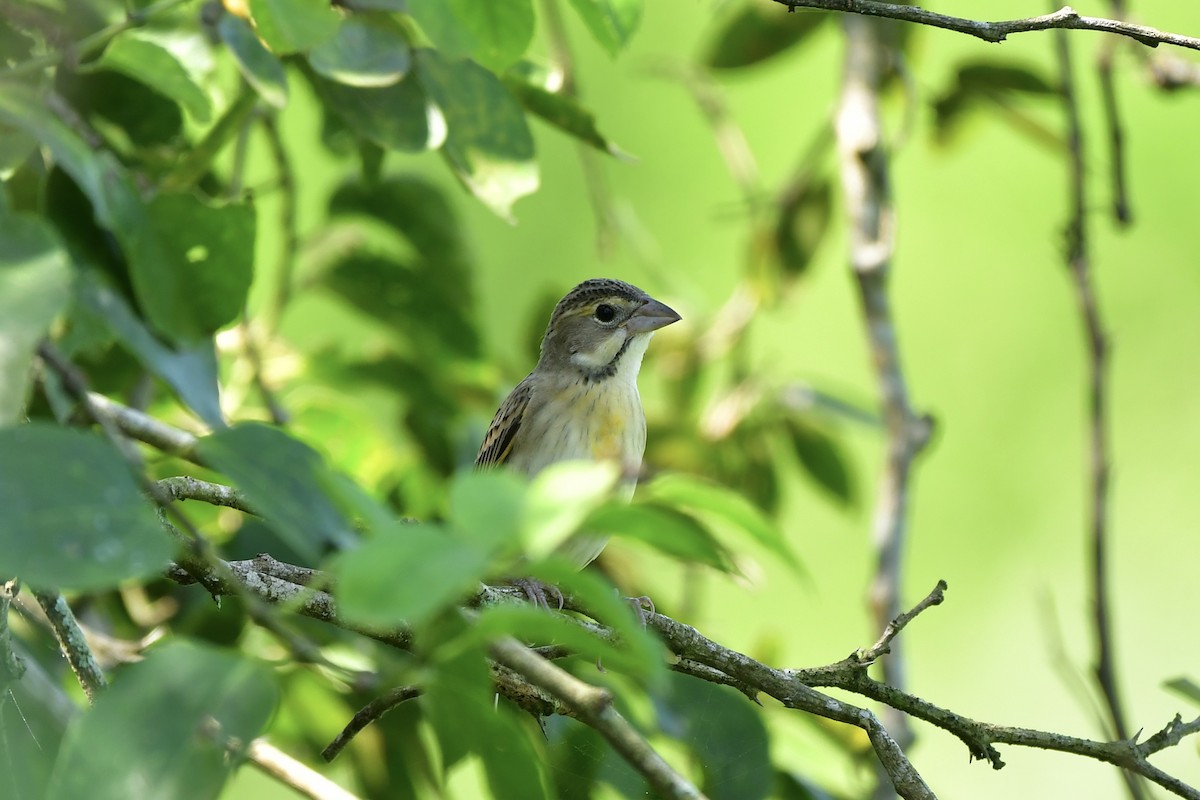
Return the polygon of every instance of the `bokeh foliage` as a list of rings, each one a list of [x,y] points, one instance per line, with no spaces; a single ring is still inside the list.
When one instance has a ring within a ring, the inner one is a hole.
[[[94,709],[65,720],[14,688],[0,715],[21,795],[73,797],[80,781],[167,781],[172,797],[257,796],[262,787],[216,749],[195,731],[203,710],[243,741],[263,732],[309,764],[352,712],[385,686],[420,682],[427,694],[380,720],[329,771],[364,797],[426,797],[487,789],[495,797],[643,796],[644,783],[587,727],[552,718],[545,733],[504,703],[496,709],[484,659],[487,638],[503,633],[573,646],[572,671],[616,689],[624,712],[715,798],[852,796],[866,780],[852,769],[865,744],[844,732],[758,710],[733,692],[665,672],[660,651],[600,577],[537,559],[572,530],[602,527],[620,538],[603,571],[629,593],[650,592],[664,612],[695,616],[762,658],[832,660],[874,637],[853,614],[869,558],[862,540],[878,434],[854,307],[833,290],[841,250],[833,139],[822,121],[838,67],[836,17],[759,2],[645,5],[639,0],[388,0],[117,3],[113,0],[5,1],[0,22],[0,337],[0,515],[0,574],[67,591],[90,623],[130,640],[161,624],[171,631],[141,664],[113,669],[114,685]],[[587,471],[524,485],[507,477],[463,474],[492,409],[530,362],[555,297],[597,269],[618,273],[698,312],[654,341],[646,371],[652,477],[629,508],[603,501],[611,476]],[[417,646],[405,654],[308,620],[287,622],[341,668],[379,673],[373,690],[355,685],[342,670],[304,666],[229,598],[216,607],[202,591],[153,578],[172,548],[115,447],[94,431],[67,431],[86,417],[52,371],[33,367],[36,343],[47,333],[99,391],[200,432],[203,467],[145,449],[139,469],[153,478],[187,473],[242,488],[261,520],[187,503],[186,512],[228,559],[263,553],[332,571],[346,615],[363,625],[414,624]],[[931,173],[979,140],[1019,162],[1033,151],[1061,156],[1049,38],[1024,50],[934,55],[929,35],[897,26],[898,67],[884,100],[898,124],[920,103],[920,132],[946,149],[911,157]],[[466,624],[455,604],[480,579],[517,570],[563,582],[624,635],[622,648],[591,640],[533,610],[495,608]],[[918,222],[902,244],[927,257],[933,278],[897,287],[906,309],[945,309],[946,273],[975,265],[964,221],[947,219],[934,247]],[[741,112],[763,169],[727,177],[690,97],[718,130]],[[798,634],[791,594],[768,603],[701,611],[707,590],[727,601],[768,572],[776,585],[822,587]],[[789,313],[808,297],[828,298],[842,321],[798,335]],[[964,379],[918,363],[914,382],[926,397],[951,397]],[[900,317],[916,329],[914,349],[953,361],[953,334]],[[615,266],[594,266],[592,221],[626,249]],[[774,96],[723,109],[718,79],[746,91],[762,79]],[[971,522],[931,503],[921,517],[935,532]],[[682,242],[661,264],[639,223]],[[69,686],[45,639],[24,628],[42,665]],[[918,555],[919,585],[959,560]],[[680,105],[639,101],[636,88],[653,80]],[[1018,456],[961,470],[1021,471]],[[996,239],[1013,237],[1019,223],[995,213]],[[980,180],[966,168],[939,185],[957,187]],[[795,353],[811,348],[828,356],[796,368]],[[1074,331],[1066,306],[1059,327],[1031,339]],[[911,99],[913,69],[923,77],[920,101]],[[814,528],[848,532],[837,546]],[[1031,313],[1021,301],[990,313]],[[1006,186],[1012,198],[1047,191]],[[606,185],[636,198],[634,212]]]

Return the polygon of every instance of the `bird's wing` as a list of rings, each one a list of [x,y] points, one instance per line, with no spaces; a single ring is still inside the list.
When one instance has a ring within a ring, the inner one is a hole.
[[[498,410],[484,438],[475,462],[476,468],[502,464],[506,461],[512,449],[513,443],[529,405],[533,387],[532,374],[515,387]]]

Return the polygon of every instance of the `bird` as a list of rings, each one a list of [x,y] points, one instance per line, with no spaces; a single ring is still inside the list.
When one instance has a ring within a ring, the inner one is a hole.
[[[677,312],[633,285],[616,279],[589,279],[574,287],[558,302],[551,315],[534,369],[514,388],[500,406],[485,434],[475,462],[476,470],[503,466],[532,477],[553,463],[577,459],[616,462],[622,473],[621,492],[631,498],[640,469],[646,442],[646,424],[637,384],[639,369],[653,333],[682,319]],[[563,544],[558,553],[581,569],[601,554],[608,537],[583,533]]]

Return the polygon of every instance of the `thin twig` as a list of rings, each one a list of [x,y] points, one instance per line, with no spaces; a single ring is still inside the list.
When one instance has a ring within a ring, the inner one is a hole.
[[[927,441],[930,426],[914,414],[901,364],[896,328],[891,314],[887,283],[894,247],[894,212],[891,201],[887,152],[878,97],[887,76],[888,42],[880,22],[850,15],[844,19],[846,50],[842,92],[835,127],[850,228],[850,263],[857,282],[887,433],[885,464],[878,488],[873,524],[873,538],[877,562],[869,594],[870,604],[878,629],[882,630],[901,613],[900,590],[908,514],[909,476],[912,462]],[[905,662],[899,646],[893,646],[892,657],[881,663],[885,682],[899,689],[906,687]],[[888,709],[885,716],[887,727],[903,749],[911,743],[914,736],[903,714]],[[884,781],[880,780],[876,798],[891,794]]]
[[[87,641],[70,608],[60,593],[48,590],[35,590],[34,595],[39,605],[46,614],[62,652],[80,684],[90,703],[94,703],[97,695],[107,686],[107,679],[92,653]]]
[[[1102,103],[1109,142],[1109,155],[1112,192],[1112,205],[1114,218],[1119,225],[1128,225],[1132,220],[1127,187],[1125,147],[1125,136],[1122,123],[1113,66],[1119,40],[1109,38],[1099,49],[1097,68],[1101,87]],[[1125,0],[1110,0],[1109,7],[1114,18],[1121,19],[1125,17]]]
[[[0,697],[5,696],[10,683],[20,680],[26,671],[26,664],[14,651],[9,622],[9,610],[20,589],[20,583],[16,578],[0,582]]]
[[[263,739],[252,740],[246,750],[247,758],[256,768],[311,800],[358,800],[357,796],[341,787],[332,781]]]
[[[1093,601],[1093,623],[1096,640],[1095,678],[1104,698],[1114,737],[1124,740],[1129,737],[1117,680],[1107,570],[1107,508],[1109,473],[1109,451],[1107,429],[1107,342],[1092,282],[1088,245],[1086,209],[1087,193],[1083,135],[1076,98],[1068,37],[1061,33],[1057,37],[1063,106],[1066,117],[1069,163],[1070,218],[1067,225],[1067,263],[1073,279],[1086,335],[1088,358],[1089,442],[1089,478],[1090,482],[1089,533],[1091,552],[1090,576]],[[1146,794],[1133,774],[1122,773],[1132,799],[1143,800]]]
[[[936,586],[926,597],[910,610],[899,615],[888,623],[879,639],[875,644],[868,648],[857,651],[854,656],[861,665],[871,665],[883,655],[891,652],[891,645],[896,636],[914,619],[922,612],[933,606],[940,605],[944,600],[944,594],[948,587],[944,580],[939,580]]]
[[[177,476],[158,480],[157,484],[172,500],[194,500],[242,511],[249,514],[258,514],[249,505],[242,492],[232,487],[201,480],[188,476]]]
[[[327,762],[331,762],[358,733],[396,707],[405,702],[421,695],[422,688],[414,686],[404,686],[394,688],[372,700],[355,714],[342,730],[322,751],[322,758]]]
[[[808,8],[887,18],[930,26],[967,34],[992,43],[1004,41],[1011,34],[1056,29],[1090,30],[1126,36],[1150,47],[1167,44],[1200,51],[1200,38],[1166,32],[1150,27],[1118,20],[1083,16],[1067,5],[1050,14],[1028,18],[1003,21],[981,21],[951,16],[929,11],[919,7],[881,2],[877,0],[774,0],[790,9]]]
[[[163,452],[202,465],[195,451],[197,436],[164,423],[149,415],[94,392],[86,392],[85,397],[88,412],[94,417],[108,418],[126,436],[150,445]]]

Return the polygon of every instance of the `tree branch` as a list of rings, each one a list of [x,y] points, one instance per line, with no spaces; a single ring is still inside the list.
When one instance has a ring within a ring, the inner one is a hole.
[[[93,655],[82,630],[79,626],[69,606],[59,592],[47,590],[35,590],[34,596],[46,615],[63,654],[88,698],[90,703],[94,703],[96,696],[108,684],[102,670]]]
[[[999,43],[1012,34],[1055,29],[1088,30],[1115,34],[1131,38],[1149,47],[1167,44],[1200,51],[1200,38],[1166,32],[1150,27],[1112,19],[1083,16],[1068,6],[1046,15],[1006,21],[981,21],[940,14],[916,6],[902,5],[872,0],[774,0],[789,9],[806,8],[841,12],[892,19],[935,27],[973,36],[991,43]]]
[[[610,692],[579,680],[510,637],[505,637],[493,642],[490,648],[491,655],[500,663],[521,674],[533,684],[545,690],[573,710],[581,721],[598,731],[626,761],[645,777],[660,796],[682,800],[701,800],[704,795],[674,770],[617,711]]]

